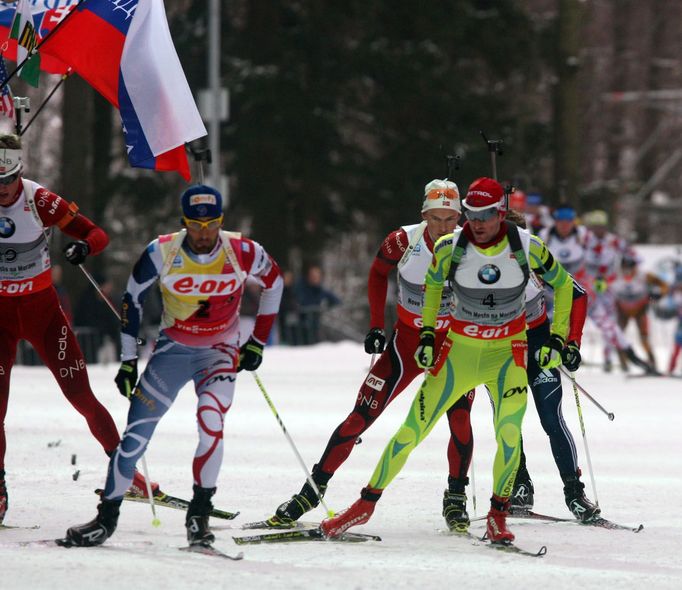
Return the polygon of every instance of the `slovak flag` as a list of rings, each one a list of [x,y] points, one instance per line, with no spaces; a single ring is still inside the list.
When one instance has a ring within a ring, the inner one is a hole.
[[[85,0],[46,38],[40,48],[40,52],[54,56],[71,67],[120,111],[129,161],[132,166],[165,171],[179,171],[187,181],[191,177],[184,144],[207,134],[189,87],[172,41],[166,18],[163,0]]]

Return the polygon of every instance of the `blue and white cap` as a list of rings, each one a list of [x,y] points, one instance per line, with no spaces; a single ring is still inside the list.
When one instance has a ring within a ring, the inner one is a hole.
[[[206,218],[219,218],[222,214],[222,197],[219,191],[206,185],[194,185],[185,190],[181,197],[183,215],[189,219]]]
[[[22,149],[0,148],[0,177],[3,178],[21,172],[22,168]]]

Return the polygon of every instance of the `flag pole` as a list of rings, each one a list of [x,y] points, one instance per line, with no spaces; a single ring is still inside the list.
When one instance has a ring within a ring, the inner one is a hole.
[[[62,75],[59,81],[50,92],[40,105],[29,121],[27,123],[18,133],[19,136],[23,136],[23,135],[32,123],[37,117],[58,89],[63,83],[72,73],[72,69],[73,68],[69,67],[66,73]]]
[[[27,62],[38,52],[38,50],[50,36],[57,32],[62,25],[76,12],[81,5],[89,0],[79,0],[78,4],[50,31],[40,41],[27,56],[26,58],[16,65],[15,69],[9,74],[5,80],[0,83],[0,88],[6,85],[24,65]],[[0,56],[4,55],[4,50],[7,47],[3,47],[3,53],[0,53]]]

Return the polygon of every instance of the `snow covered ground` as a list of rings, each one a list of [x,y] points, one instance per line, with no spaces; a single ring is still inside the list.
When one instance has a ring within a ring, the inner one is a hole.
[[[618,522],[646,525],[641,533],[595,529],[575,524],[511,520],[518,544],[532,549],[546,543],[549,553],[541,559],[503,554],[442,532],[441,502],[446,480],[447,427],[443,420],[411,457],[402,473],[387,490],[370,523],[357,529],[381,535],[384,541],[358,544],[317,542],[246,546],[244,561],[232,562],[176,551],[184,542],[183,512],[160,508],[161,527],[153,528],[149,506],[125,502],[117,531],[110,544],[94,549],[64,549],[53,546],[19,546],[18,542],[61,537],[68,526],[92,519],[98,501],[92,491],[103,483],[107,460],[79,417],[62,396],[45,368],[15,367],[7,421],[8,449],[6,465],[10,499],[6,525],[41,528],[0,530],[0,588],[250,588],[380,588],[507,587],[567,589],[608,588],[679,588],[682,583],[682,514],[679,509],[679,491],[682,487],[682,448],[679,421],[682,411],[682,381],[669,378],[629,379],[617,372],[606,376],[594,366],[581,369],[578,381],[617,417],[611,422],[583,397],[582,403],[602,514]],[[213,520],[218,547],[233,554],[239,550],[232,540],[243,523],[263,519],[303,484],[303,474],[277,423],[250,374],[239,375],[236,399],[227,419],[225,459],[214,504],[221,509],[242,511],[235,521]],[[268,348],[260,375],[284,422],[309,466],[319,457],[333,428],[349,411],[369,363],[359,344],[341,343],[294,349],[285,347]],[[161,424],[146,455],[152,476],[167,492],[184,497],[191,496],[191,462],[196,441],[193,394],[187,387]],[[332,481],[326,499],[334,510],[345,508],[358,497],[386,443],[404,417],[418,383],[414,384],[382,415]],[[524,434],[529,469],[536,485],[536,511],[567,517],[561,483],[532,403],[526,415]],[[487,510],[494,445],[488,400],[480,392],[474,407],[476,497],[479,516]],[[114,390],[115,365],[99,365],[89,369],[96,393],[111,411],[119,427],[124,426],[127,402]],[[593,498],[573,395],[570,389],[564,394],[564,413],[578,444],[589,497]],[[321,519],[323,512],[318,508],[308,519]],[[473,524],[472,531],[483,533],[482,523]]]

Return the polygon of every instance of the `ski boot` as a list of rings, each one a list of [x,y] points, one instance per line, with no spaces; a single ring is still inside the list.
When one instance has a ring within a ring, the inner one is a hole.
[[[350,507],[335,516],[322,521],[320,528],[325,537],[330,538],[339,537],[348,529],[354,526],[362,525],[369,521],[376,507],[376,503],[381,495],[381,491],[364,488],[361,493],[361,497]]]
[[[507,527],[506,519],[509,513],[509,507],[510,503],[509,498],[502,498],[493,494],[491,498],[491,507],[486,519],[486,525],[487,537],[491,543],[506,544],[513,542],[515,537]]]
[[[198,545],[205,546],[211,546],[216,539],[209,527],[209,516],[214,507],[210,500],[217,488],[204,488],[194,485],[193,488],[194,494],[187,510],[185,525],[187,530],[187,538],[190,546]]]
[[[270,526],[275,527],[289,528],[306,513],[310,511],[319,505],[320,499],[308,481],[306,481],[299,493],[293,496],[278,507],[274,516],[267,521]],[[328,485],[315,482],[322,497],[324,496]]]
[[[98,515],[91,521],[82,525],[71,527],[67,530],[64,543],[67,547],[71,545],[83,547],[96,546],[101,545],[105,541],[113,534],[117,527],[120,507],[122,500],[109,500],[103,499],[98,506]]]
[[[143,475],[136,469],[134,472],[133,480],[128,490],[128,493],[133,496],[143,498],[148,498],[148,493],[146,481]],[[162,494],[159,487],[159,484],[155,482],[150,482],[153,496],[158,496]]]
[[[9,505],[8,500],[8,494],[5,479],[5,471],[0,469],[0,524],[2,524],[5,515]]]
[[[527,470],[523,469],[518,471],[516,477],[510,501],[509,513],[515,515],[521,515],[526,514],[533,509],[534,503],[534,487]]]
[[[580,481],[579,474],[561,475],[564,482],[564,492],[566,505],[576,518],[583,523],[588,523],[600,516],[600,508],[587,499],[584,493],[584,484]]]
[[[662,375],[651,365],[644,360],[637,356],[633,349],[630,347],[623,351],[626,358],[635,365],[643,369],[647,375],[656,376]]]
[[[467,511],[467,497],[465,493],[465,488],[468,483],[468,478],[459,479],[449,476],[448,481],[448,487],[444,492],[442,514],[450,531],[454,532],[463,533],[467,532],[470,524],[470,520]]]

